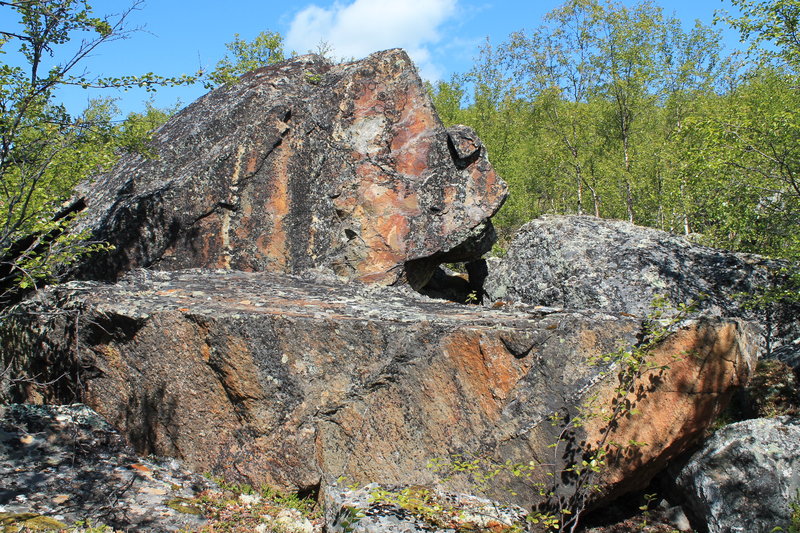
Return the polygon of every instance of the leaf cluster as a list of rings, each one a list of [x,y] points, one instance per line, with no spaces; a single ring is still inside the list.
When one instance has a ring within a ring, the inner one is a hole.
[[[274,64],[283,61],[285,57],[283,38],[279,33],[270,31],[262,31],[252,41],[243,40],[238,33],[234,35],[234,40],[226,44],[228,52],[217,64],[215,69],[208,75],[204,84],[206,88],[213,88],[218,86],[235,82],[241,75],[258,68]],[[310,84],[315,80],[309,79]]]
[[[144,87],[150,90],[159,86],[192,83],[195,76],[163,77],[150,73],[117,77],[94,77],[83,68],[84,60],[101,46],[130,35],[126,19],[142,2],[137,0],[118,17],[97,17],[87,0],[17,0],[0,2],[0,13],[15,24],[0,31],[0,52],[10,60],[0,64],[0,301],[19,289],[28,288],[55,277],[83,256],[106,249],[103,244],[85,240],[85,235],[66,235],[63,231],[81,211],[80,202],[64,205],[78,182],[109,168],[122,151],[145,152],[149,131],[162,122],[170,111],[157,110],[151,104],[143,113],[133,114],[119,124],[112,119],[118,112],[112,100],[95,100],[82,115],[74,117],[55,101],[55,91],[62,86],[117,88]]]

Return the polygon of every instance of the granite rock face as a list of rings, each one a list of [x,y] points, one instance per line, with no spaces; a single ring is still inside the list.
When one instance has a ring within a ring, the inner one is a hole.
[[[1,405],[0,410],[0,475],[3,481],[0,490],[0,512],[6,520],[31,516],[43,516],[68,526],[79,520],[110,526],[117,530],[132,530],[157,532],[197,530],[206,523],[201,516],[176,511],[174,503],[195,497],[201,491],[211,489],[216,486],[202,477],[184,470],[176,460],[170,459],[159,462],[138,457],[116,430],[85,405],[46,406],[24,405]]]
[[[528,223],[520,230],[502,261],[491,268],[485,287],[488,299],[581,309],[588,308],[646,316],[656,295],[665,295],[672,304],[696,302],[700,310],[718,316],[733,316],[761,323],[765,355],[775,353],[788,362],[800,356],[800,306],[772,306],[766,311],[755,311],[747,306],[747,295],[754,295],[774,282],[772,273],[782,265],[756,255],[738,254],[694,244],[683,237],[621,221],[606,220],[588,216],[554,216],[548,215]]]
[[[506,195],[506,184],[494,173],[479,138],[468,127],[443,128],[412,62],[402,50],[389,50],[352,63],[333,66],[317,56],[305,56],[248,73],[238,83],[214,90],[171,118],[154,136],[149,156],[127,155],[110,172],[84,187],[80,200],[88,207],[75,230],[88,230],[97,239],[113,244],[117,249],[102,258],[94,257],[74,275],[80,278],[114,280],[133,267],[172,270],[195,267],[297,273],[320,267],[350,279],[389,284],[405,279],[418,289],[425,285],[439,263],[477,259],[491,247],[495,237],[489,218],[498,210]]]
[[[266,273],[191,270],[175,272],[138,271],[114,285],[77,281],[43,292],[41,303],[29,302],[2,328],[5,361],[18,377],[35,374],[42,387],[22,381],[6,385],[7,394],[17,399],[59,403],[76,395],[110,421],[142,452],[177,457],[198,471],[211,471],[244,481],[270,484],[290,490],[311,490],[325,480],[343,475],[356,481],[398,485],[435,484],[443,476],[426,468],[427,461],[460,453],[485,453],[498,461],[559,463],[566,467],[576,461],[575,448],[552,451],[561,429],[551,423],[551,414],[573,417],[589,396],[602,408],[611,408],[618,383],[615,368],[587,364],[588,358],[615,350],[622,343],[635,344],[644,327],[640,318],[598,312],[523,308],[488,309],[428,299],[412,291]],[[753,352],[747,328],[740,323],[712,319],[687,322],[651,355],[655,365],[669,364],[670,370],[642,376],[630,399],[643,414],[619,421],[613,440],[649,443],[604,471],[606,495],[638,487],[694,442],[750,372]],[[604,435],[599,420],[577,429],[574,443],[598,443]],[[521,504],[541,501],[529,485],[513,480]],[[453,489],[469,492],[473,485],[456,477]],[[536,471],[542,482],[548,479],[544,471]]]
[[[722,533],[770,531],[779,526],[787,530],[791,522],[789,503],[797,498],[797,492],[800,488],[800,420],[785,417],[776,419],[753,419],[729,425],[720,430],[676,472],[677,493],[684,497],[698,520],[707,525],[709,533]]]

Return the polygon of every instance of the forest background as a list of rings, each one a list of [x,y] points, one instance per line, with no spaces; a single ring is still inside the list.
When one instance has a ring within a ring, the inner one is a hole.
[[[501,238],[496,252],[501,254],[514,232],[525,222],[545,213],[583,214],[624,220],[681,234],[705,244],[797,261],[800,253],[800,0],[730,0],[737,16],[719,15],[716,27],[697,23],[689,29],[653,2],[627,4],[596,0],[571,0],[546,15],[539,27],[510,34],[502,43],[486,42],[469,70],[428,86],[445,125],[468,124],[479,133],[499,174],[510,184],[511,196],[494,221]],[[231,82],[245,71],[285,58],[283,36],[266,30],[250,41],[237,37],[227,45],[228,54],[211,69],[173,79],[150,74],[105,78],[89,76],[82,68],[87,57],[100,47],[130,34],[125,21],[131,10],[112,18],[98,17],[84,0],[0,0],[0,54],[15,53],[24,60],[0,64],[0,290],[55,279],[73,260],[104,246],[60,233],[79,209],[63,205],[79,182],[108,168],[125,152],[147,153],[149,133],[177,110],[148,104],[120,121],[114,98],[93,98],[84,112],[74,117],[58,99],[58,89],[65,86],[100,89],[142,87],[151,91],[168,85],[201,84],[208,88]],[[726,53],[719,33],[725,24],[739,32],[748,50]],[[331,52],[322,42],[318,51]]]

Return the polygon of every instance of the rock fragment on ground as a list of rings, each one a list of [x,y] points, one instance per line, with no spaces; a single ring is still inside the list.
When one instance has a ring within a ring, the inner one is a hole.
[[[115,529],[160,532],[199,529],[206,521],[193,509],[183,513],[178,503],[214,486],[211,482],[182,468],[179,462],[173,459],[150,459],[137,456],[120,435],[94,411],[84,405],[45,406],[12,404],[0,406],[0,515],[3,520],[24,523],[24,515],[31,515],[30,522],[37,517],[39,526],[46,519],[70,526],[79,521],[96,525],[104,524]]]

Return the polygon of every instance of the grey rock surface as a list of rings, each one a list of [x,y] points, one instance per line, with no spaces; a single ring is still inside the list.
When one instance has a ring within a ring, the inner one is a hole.
[[[322,501],[324,502],[326,532],[331,533],[453,533],[459,531],[506,531],[515,526],[525,527],[527,513],[524,509],[469,495],[451,493],[420,487],[383,487],[373,483],[362,487],[349,487],[333,482],[323,489]],[[436,507],[437,513],[429,512]],[[425,519],[426,510],[430,516]]]
[[[43,515],[69,525],[79,521],[89,521],[95,525],[105,524],[116,529],[157,532],[199,529],[205,522],[201,516],[179,512],[167,504],[184,498],[192,498],[200,492],[214,487],[213,483],[182,468],[179,462],[173,459],[156,460],[138,457],[117,431],[86,405],[44,406],[11,404],[0,407],[0,513]]]
[[[698,245],[680,236],[623,222],[586,216],[562,216],[548,215],[532,221],[521,228],[501,262],[493,264],[485,284],[485,290],[490,301],[505,301],[579,309],[597,309],[646,316],[655,297],[664,294],[673,305],[695,302],[702,311],[719,316],[741,317],[761,323],[765,356],[774,353],[788,362],[800,357],[800,306],[773,306],[763,311],[754,311],[747,306],[747,296],[773,284],[773,271],[781,267],[781,263],[758,256],[734,253]]]
[[[698,520],[707,524],[709,533],[770,532],[777,526],[786,529],[790,523],[790,501],[797,501],[800,484],[800,420],[784,417],[776,419],[754,419],[732,424],[721,429],[675,473],[677,493],[686,499],[689,508]]]

